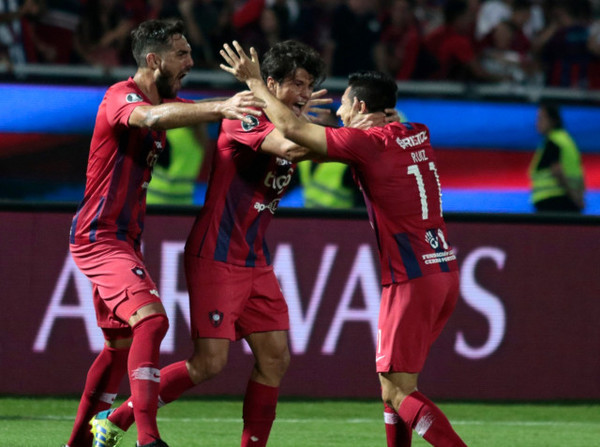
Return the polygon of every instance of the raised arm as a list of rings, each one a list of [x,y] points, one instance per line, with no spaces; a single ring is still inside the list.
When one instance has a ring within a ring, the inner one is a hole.
[[[239,80],[246,83],[255,96],[266,103],[264,110],[267,116],[284,137],[312,151],[317,156],[322,157],[327,155],[327,141],[324,127],[310,123],[303,119],[298,117],[269,91],[260,74],[260,67],[257,54],[254,48],[250,48],[250,59],[238,43],[233,41],[234,50],[226,43],[220,53],[228,65],[220,64],[222,69],[232,74]]]
[[[253,108],[261,108],[265,106],[264,102],[258,99],[249,91],[243,91],[225,100],[202,101],[194,103],[174,102],[166,103],[154,106],[147,105],[136,107],[130,115],[129,124],[133,126],[151,128],[157,130],[167,130],[172,128],[185,127],[203,122],[217,121],[224,118],[231,119],[238,119],[250,123],[250,119],[243,115],[252,115],[259,116],[262,112]]]

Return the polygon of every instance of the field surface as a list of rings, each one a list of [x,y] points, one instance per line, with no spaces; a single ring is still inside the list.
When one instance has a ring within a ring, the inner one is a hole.
[[[547,403],[539,404],[517,403],[457,403],[443,402],[439,405],[447,415],[457,431],[469,446],[496,447],[581,447],[600,446],[600,403]],[[282,399],[278,408],[278,416],[272,431],[269,447],[325,447],[332,446],[377,447],[386,445],[382,416],[382,408],[380,402],[361,400],[302,400]],[[163,437],[171,447],[228,447],[239,446],[241,427],[241,400],[232,398],[191,399],[187,398],[162,408],[159,413],[159,426]],[[0,447],[59,447],[68,440],[77,403],[75,398],[25,398],[0,396]],[[135,446],[135,427],[131,427],[122,445],[129,447]],[[415,434],[412,446],[425,446],[429,445]]]

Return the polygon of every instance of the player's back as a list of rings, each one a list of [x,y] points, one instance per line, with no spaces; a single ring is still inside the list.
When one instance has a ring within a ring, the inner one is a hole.
[[[366,131],[349,128],[328,130],[328,156],[350,163],[363,190],[371,223],[377,235],[383,283],[398,282],[437,272],[457,269],[455,258],[447,241],[445,225],[442,215],[440,184],[435,159],[427,126],[415,123],[393,123],[383,127],[374,127]]]
[[[405,229],[415,227],[428,228],[439,225],[442,221],[441,196],[440,185],[434,151],[431,146],[429,131],[425,125],[414,123],[394,123],[382,128],[372,128],[369,132],[373,154],[360,168],[358,176],[369,200],[391,223]]]

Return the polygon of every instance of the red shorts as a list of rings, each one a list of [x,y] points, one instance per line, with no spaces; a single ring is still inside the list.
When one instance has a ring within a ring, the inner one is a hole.
[[[391,372],[417,373],[421,371],[431,346],[440,334],[454,309],[459,295],[459,273],[455,272],[433,274],[398,284],[391,284],[383,288],[380,308],[378,328],[378,339],[376,353],[376,367],[378,373]]]
[[[137,310],[147,304],[160,301],[157,287],[145,268],[142,255],[126,242],[117,240],[104,240],[96,243],[77,245],[70,245],[71,254],[78,268],[89,278],[92,283],[94,306],[99,327],[107,329],[129,328],[127,321]]]
[[[190,299],[191,334],[193,339],[200,338],[223,338],[235,341],[256,332],[289,331],[289,319],[288,308],[273,270],[272,266],[262,267],[243,267],[217,261],[200,258],[185,254],[185,270]]]

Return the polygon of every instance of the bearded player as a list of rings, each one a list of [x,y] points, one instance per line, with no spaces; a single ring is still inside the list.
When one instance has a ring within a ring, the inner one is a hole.
[[[287,141],[265,117],[249,116],[251,123],[225,119],[222,123],[205,202],[188,237],[185,249],[185,270],[190,299],[191,328],[194,351],[190,359],[172,364],[162,369],[159,396],[162,404],[174,401],[185,391],[219,374],[227,364],[230,343],[243,338],[248,342],[255,359],[244,397],[242,447],[260,447],[266,445],[275,416],[280,383],[288,367],[290,356],[287,342],[289,326],[288,309],[271,264],[271,258],[265,239],[265,232],[291,179],[295,166],[288,160],[290,153],[302,151],[298,144]],[[299,42],[288,41],[275,44],[266,54],[261,73],[269,89],[295,117],[306,111],[315,86],[325,77],[325,66],[317,52]],[[128,400],[108,416],[106,428],[112,433],[121,433],[134,423],[134,413]],[[317,104],[328,100],[315,100],[311,104]]]

